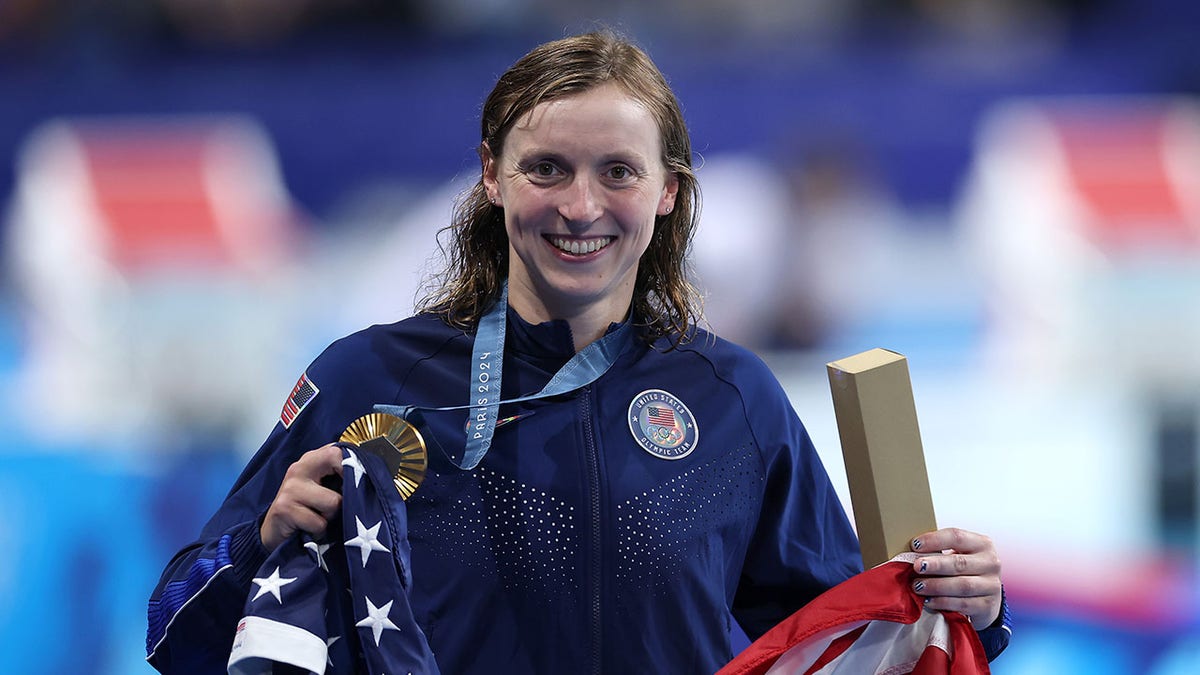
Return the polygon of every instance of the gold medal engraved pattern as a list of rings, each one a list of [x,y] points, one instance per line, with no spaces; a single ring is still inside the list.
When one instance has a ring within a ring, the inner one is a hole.
[[[353,421],[341,435],[339,441],[352,444],[379,456],[383,459],[402,498],[406,500],[414,493],[424,479],[428,462],[425,442],[415,427],[399,417],[383,413],[370,413]]]

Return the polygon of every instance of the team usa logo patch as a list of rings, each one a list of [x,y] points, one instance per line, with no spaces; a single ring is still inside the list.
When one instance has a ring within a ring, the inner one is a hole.
[[[284,405],[281,414],[281,422],[285,428],[289,428],[291,424],[304,408],[315,398],[319,391],[315,384],[308,378],[307,373],[303,373],[299,379]]]
[[[693,414],[677,397],[663,390],[651,389],[638,394],[630,404],[627,417],[632,435],[640,446],[654,456],[664,459],[673,460],[684,458],[694,450],[698,441],[698,428]]]

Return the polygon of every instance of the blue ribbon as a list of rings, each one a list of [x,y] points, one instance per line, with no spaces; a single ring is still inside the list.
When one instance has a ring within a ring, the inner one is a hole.
[[[440,407],[378,404],[373,407],[376,412],[391,414],[415,422],[419,411],[445,411],[470,409],[473,419],[469,426],[462,463],[451,461],[462,470],[472,470],[479,464],[490,447],[496,424],[500,405],[535,400],[564,394],[591,384],[610,368],[629,343],[631,321],[625,321],[616,330],[589,344],[561,367],[544,387],[536,393],[500,401],[507,312],[507,281],[502,288],[499,300],[480,319],[473,348],[469,397],[474,401],[466,405]]]

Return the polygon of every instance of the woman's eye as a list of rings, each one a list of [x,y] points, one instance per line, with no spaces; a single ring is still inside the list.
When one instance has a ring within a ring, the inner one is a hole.
[[[548,162],[539,162],[533,166],[533,171],[537,176],[544,177],[549,177],[555,175],[555,169],[554,165]]]
[[[633,176],[633,172],[629,167],[621,165],[612,167],[609,171],[609,176],[616,180],[625,180]]]

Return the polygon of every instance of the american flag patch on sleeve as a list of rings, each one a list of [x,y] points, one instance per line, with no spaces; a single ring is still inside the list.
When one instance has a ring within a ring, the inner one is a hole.
[[[289,427],[302,410],[315,398],[319,391],[315,384],[308,378],[307,373],[303,373],[299,379],[284,405],[281,414],[281,421],[285,428]]]

